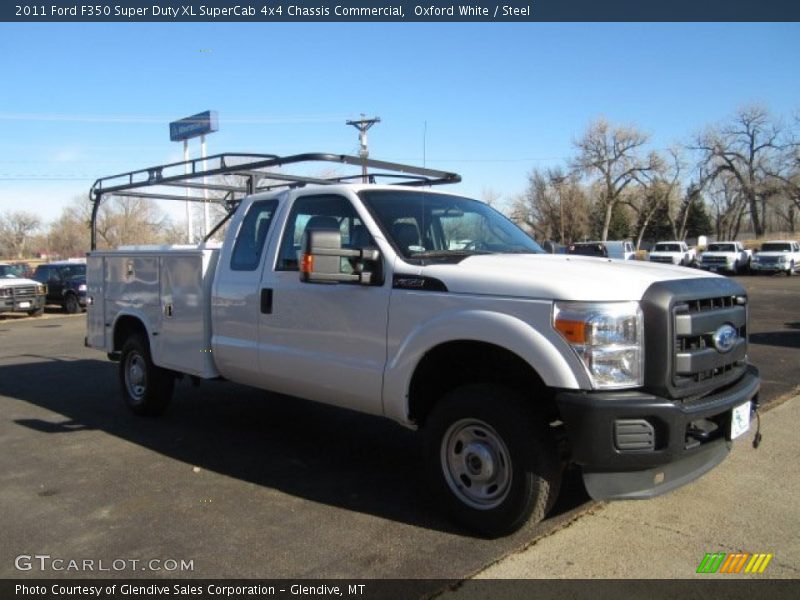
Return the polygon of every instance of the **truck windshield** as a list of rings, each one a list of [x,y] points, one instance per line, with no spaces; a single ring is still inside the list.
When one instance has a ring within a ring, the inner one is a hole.
[[[5,279],[15,279],[19,278],[16,270],[12,266],[6,265],[0,265],[0,278]]]
[[[516,253],[544,253],[543,249],[523,231],[501,214],[482,202],[467,198],[408,190],[377,190],[360,192],[360,196],[376,220],[387,239],[404,258],[417,262],[460,260],[473,254]]]
[[[791,245],[788,243],[764,243],[761,248],[761,252],[791,252]]]
[[[735,245],[731,244],[710,244],[708,247],[708,251],[713,252],[736,252]]]
[[[654,251],[661,252],[681,252],[681,247],[677,244],[656,244]]]

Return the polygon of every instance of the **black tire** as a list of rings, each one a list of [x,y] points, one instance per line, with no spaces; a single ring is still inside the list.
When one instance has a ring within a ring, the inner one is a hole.
[[[65,311],[69,314],[74,314],[79,313],[81,309],[80,304],[76,295],[72,293],[70,293],[65,296],[63,307]]]
[[[43,307],[39,307],[32,310],[27,311],[28,316],[33,317],[40,317],[42,316],[44,312],[44,308]]]
[[[529,521],[540,522],[554,505],[560,486],[561,474],[556,445],[545,419],[535,413],[520,394],[497,385],[482,384],[460,387],[447,394],[434,409],[427,420],[425,458],[429,484],[436,499],[455,520],[469,530],[485,537],[494,538],[512,533]]]
[[[135,414],[143,416],[158,416],[164,412],[172,396],[174,387],[174,377],[170,371],[161,368],[153,364],[147,339],[141,334],[137,333],[130,336],[123,344],[119,369],[119,377],[124,401]]]
[[[792,277],[795,273],[795,264],[793,260],[790,263],[789,269],[787,272],[787,277]]]

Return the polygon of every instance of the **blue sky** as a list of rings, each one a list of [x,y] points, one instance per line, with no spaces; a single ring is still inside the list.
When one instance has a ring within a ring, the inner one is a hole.
[[[537,24],[387,24],[141,24],[1,24],[0,32],[0,210],[28,209],[51,221],[75,196],[84,195],[95,178],[181,158],[181,144],[169,142],[167,122],[211,108],[219,113],[220,131],[208,137],[209,153],[245,151],[284,154],[311,151],[357,153],[357,132],[343,123],[363,113],[383,119],[368,133],[372,157],[422,164],[424,146],[428,166],[457,171],[465,178],[457,191],[474,196],[489,188],[506,200],[523,191],[531,168],[561,165],[574,152],[571,144],[593,119],[602,115],[615,123],[632,123],[651,134],[654,149],[685,141],[704,126],[722,120],[744,104],[759,102],[784,118],[800,112],[800,24]]]

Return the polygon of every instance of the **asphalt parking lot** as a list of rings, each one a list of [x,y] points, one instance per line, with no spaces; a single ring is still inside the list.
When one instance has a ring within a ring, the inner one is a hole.
[[[116,366],[98,352],[83,347],[85,318],[51,313],[40,319],[0,318],[0,470],[3,542],[0,548],[0,578],[63,576],[57,571],[19,571],[14,559],[21,554],[45,554],[70,560],[191,561],[191,570],[142,570],[138,564],[103,576],[227,578],[401,578],[462,579],[503,557],[558,529],[592,507],[579,480],[571,473],[552,517],[505,539],[490,541],[465,536],[438,513],[424,488],[415,436],[387,421],[223,383],[204,383],[198,388],[181,381],[170,409],[162,419],[140,419],[130,414],[119,399]],[[800,377],[800,277],[739,277],[751,294],[750,356],[763,373],[762,401],[768,404],[797,391]],[[93,577],[98,573],[78,571],[69,577]]]

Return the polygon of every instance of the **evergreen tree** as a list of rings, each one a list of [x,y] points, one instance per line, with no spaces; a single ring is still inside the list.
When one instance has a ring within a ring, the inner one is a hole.
[[[690,204],[685,199],[681,206],[679,216],[679,222],[681,222],[684,214],[688,205],[690,207],[686,223],[686,238],[696,238],[702,235],[708,235],[714,233],[714,228],[702,197],[698,197],[695,201]]]

